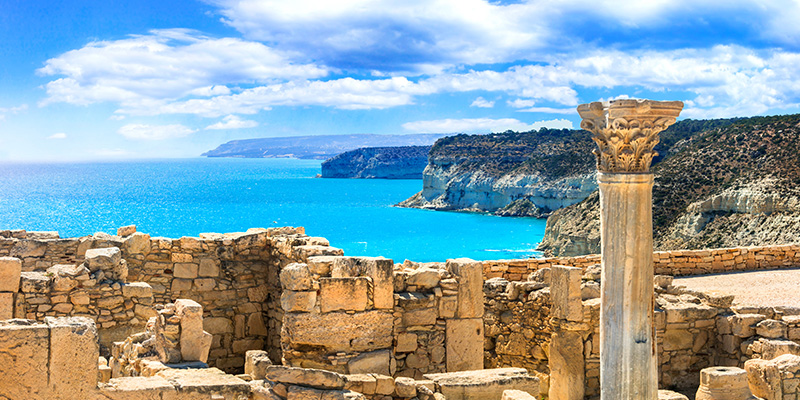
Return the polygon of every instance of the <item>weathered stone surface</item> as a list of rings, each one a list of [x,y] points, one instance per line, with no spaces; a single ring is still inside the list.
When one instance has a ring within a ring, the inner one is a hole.
[[[91,398],[97,384],[99,348],[95,323],[91,319],[80,317],[66,317],[56,318],[48,317],[44,319],[50,331],[49,368],[48,386],[52,393],[70,393],[76,398]]]
[[[446,325],[446,363],[448,371],[456,371],[475,370],[483,368],[483,344],[484,340],[483,335],[484,327],[482,318],[474,318],[472,319],[448,319]]]
[[[371,375],[376,379],[376,388],[375,393],[381,395],[390,395],[394,392],[395,388],[395,384],[394,380],[391,376],[376,374]]]
[[[309,270],[312,274],[323,276],[327,276],[330,274],[331,268],[335,260],[339,256],[316,256],[314,257],[308,257],[307,263]]]
[[[484,310],[483,277],[483,271],[482,264],[473,260],[462,258],[457,259],[448,260],[446,264],[447,270],[458,278],[458,305],[456,313],[456,318],[482,318]]]
[[[315,369],[290,367],[273,365],[266,367],[265,378],[270,381],[282,383],[289,385],[300,385],[323,389],[343,389],[345,385],[345,379],[343,375],[333,372]]]
[[[403,398],[411,398],[417,395],[416,383],[414,379],[406,377],[399,377],[395,379],[395,396]]]
[[[175,386],[178,392],[178,399],[182,399],[182,395],[190,399],[208,398],[209,394],[220,396],[225,399],[233,399],[248,398],[250,393],[250,387],[248,383],[232,375],[225,374],[224,372],[216,368],[208,368],[204,369],[169,369],[158,372],[156,375],[165,379]]]
[[[198,277],[198,265],[191,263],[175,263],[173,271],[173,276],[176,278],[189,279],[193,279]]]
[[[418,346],[417,339],[418,341],[418,336],[413,333],[402,333],[397,336],[397,343],[395,347],[395,352],[412,352],[416,350]]]
[[[444,373],[440,374],[425,374],[424,378],[434,381],[441,389],[441,393],[449,400],[473,400],[496,399],[501,398],[504,390],[514,389],[536,394],[540,393],[539,388],[539,379],[528,374],[527,370],[520,368],[500,368],[494,369]]]
[[[381,257],[357,257],[363,264],[364,275],[368,277],[372,280],[372,293],[373,307],[377,309],[383,309],[388,310],[393,308],[394,304],[393,293],[394,295],[393,284],[393,260]]]
[[[233,326],[231,320],[226,318],[216,317],[203,318],[203,326],[204,330],[212,334],[216,334],[233,333]]]
[[[151,377],[136,377],[116,378],[112,379],[106,384],[100,386],[100,392],[105,400],[107,398],[111,400],[150,400],[154,399],[165,400],[178,400],[177,395],[177,390],[172,384],[162,377],[156,376]]]
[[[284,311],[289,312],[309,312],[313,311],[317,301],[317,291],[300,291],[284,290],[281,294],[281,306]]]
[[[152,297],[152,287],[148,283],[142,282],[133,282],[122,285],[122,292],[124,297],[130,297],[145,298]]]
[[[419,326],[434,325],[436,322],[438,314],[438,310],[432,306],[428,308],[406,309],[403,314],[402,319],[404,326]]]
[[[581,301],[581,285],[582,269],[573,267],[561,266],[555,266],[551,267],[551,280],[552,316],[555,318],[579,322],[583,320],[583,309]]]
[[[694,400],[756,400],[752,395],[748,386],[747,374],[744,369],[733,367],[712,367],[701,370],[700,377],[700,385]]]
[[[131,235],[125,238],[122,245],[127,254],[149,254],[151,251],[150,235],[138,232],[136,232]]]
[[[306,345],[323,346],[330,351],[369,351],[390,348],[393,340],[393,317],[391,313],[375,310],[352,314],[341,312],[336,312],[321,314],[298,313],[285,315],[283,328],[292,345],[301,346]]]
[[[209,350],[213,339],[211,334],[203,331],[203,310],[201,305],[193,300],[183,299],[179,299],[175,301],[175,315],[181,318],[181,332],[180,341],[181,357],[183,361],[196,361],[207,362]]]
[[[20,290],[24,293],[30,293],[45,294],[50,292],[50,283],[51,279],[43,272],[22,272],[21,275]]]
[[[117,236],[124,237],[129,236],[136,232],[136,225],[127,225],[129,226],[124,226],[117,229]]]
[[[0,292],[0,320],[5,320],[14,318],[14,293]]]
[[[501,400],[537,400],[537,398],[529,393],[519,390],[513,389],[503,390]]]
[[[307,264],[301,263],[294,263],[288,265],[281,270],[280,275],[281,284],[284,290],[303,291],[311,290],[311,276]]]
[[[800,345],[792,341],[783,339],[767,339],[763,338],[758,340],[761,347],[761,358],[768,360],[770,360],[785,354],[791,354],[800,356]]]
[[[8,321],[0,321],[0,365],[5,366],[0,374],[0,398],[12,399],[46,398],[49,388],[46,384],[48,380],[49,328],[44,323],[28,320],[12,320]]]
[[[366,374],[351,374],[345,376],[346,381],[344,390],[350,390],[367,395],[373,395],[376,393],[377,381],[374,376]]]
[[[351,359],[348,363],[348,374],[367,374],[369,373],[385,375],[391,375],[390,366],[391,358],[392,354],[390,350],[380,350],[363,353]]]
[[[0,292],[16,292],[19,290],[20,282],[20,278],[22,263],[20,259],[12,257],[0,257]]]
[[[219,268],[218,262],[212,259],[201,259],[199,263],[199,267],[198,274],[201,277],[211,277],[215,278],[219,276],[220,269]]]
[[[272,361],[270,360],[267,352],[262,350],[250,350],[246,352],[245,361],[245,366],[244,371],[254,379],[264,379],[266,376],[266,371],[267,367],[273,365]]]
[[[369,279],[364,277],[356,278],[321,278],[319,281],[320,289],[319,294],[320,312],[327,313],[333,311],[362,311],[366,310],[368,303],[368,295]]]
[[[87,266],[91,272],[95,272],[99,270],[110,270],[119,265],[122,259],[120,249],[116,247],[109,247],[107,248],[88,249],[85,255],[85,259]]]
[[[582,400],[584,396],[584,377],[585,373],[584,346],[582,335],[578,332],[568,331],[556,331],[551,336],[549,367],[551,371],[550,378],[549,397],[553,399],[572,400]],[[553,282],[562,279],[557,272],[558,268],[553,268]]]
[[[766,316],[761,314],[734,314],[728,318],[731,328],[732,334],[739,337],[746,338],[755,335],[755,325],[766,319]]]
[[[286,396],[282,397],[277,394],[270,385],[265,385],[265,381],[261,380],[254,380],[249,382],[251,390],[250,400],[283,400]]]
[[[289,386],[287,400],[366,400],[366,397],[360,393],[348,390],[321,390],[298,386]]]
[[[439,270],[428,267],[423,267],[410,271],[406,278],[406,284],[416,286],[421,289],[429,289],[435,287],[439,284],[440,278]]]
[[[664,334],[664,343],[663,341],[664,350],[671,351],[690,349],[693,347],[694,342],[692,333],[683,329],[667,329]]]
[[[756,324],[756,331],[757,335],[767,338],[786,338],[788,333],[788,328],[786,323],[782,321],[770,319],[767,319]]]

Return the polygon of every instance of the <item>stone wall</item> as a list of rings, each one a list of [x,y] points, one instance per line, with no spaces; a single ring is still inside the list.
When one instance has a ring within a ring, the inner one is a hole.
[[[741,271],[763,270],[800,267],[800,244],[773,246],[759,246],[698,250],[656,251],[653,256],[655,274],[679,276]],[[511,281],[525,280],[529,274],[543,268],[548,268],[554,265],[560,265],[584,268],[600,263],[600,255],[595,254],[586,256],[568,257],[534,258],[530,259],[483,261],[485,279],[499,277]]]

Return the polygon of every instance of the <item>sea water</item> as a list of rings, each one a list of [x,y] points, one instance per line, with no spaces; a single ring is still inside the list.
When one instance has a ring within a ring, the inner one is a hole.
[[[322,236],[351,256],[382,256],[401,262],[406,259],[425,262],[466,256],[477,260],[523,258],[539,255],[534,249],[543,237],[545,223],[543,219],[498,217],[490,215],[397,208],[392,206],[421,190],[422,180],[338,179],[314,178],[320,171],[321,162],[316,160],[269,159],[199,158],[189,159],[81,163],[17,164],[0,163],[0,229],[18,229],[58,231],[62,237],[84,236],[99,232],[115,233],[117,227],[135,223],[141,232],[168,237],[195,236],[203,232],[235,232],[257,227],[304,226],[309,236]]]

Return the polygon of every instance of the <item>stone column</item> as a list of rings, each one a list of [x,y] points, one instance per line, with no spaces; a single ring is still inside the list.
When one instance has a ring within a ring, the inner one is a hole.
[[[674,123],[683,106],[683,102],[666,102],[624,99],[605,103],[597,102],[580,105],[578,111],[582,119],[581,127],[593,133],[593,140],[599,145],[596,151],[601,209],[601,261],[602,265],[600,335],[600,376],[602,400],[627,400],[658,399],[657,361],[655,334],[653,322],[654,293],[653,289],[652,236],[652,197],[653,175],[649,171],[651,161],[657,154],[653,149],[659,140],[658,133]]]

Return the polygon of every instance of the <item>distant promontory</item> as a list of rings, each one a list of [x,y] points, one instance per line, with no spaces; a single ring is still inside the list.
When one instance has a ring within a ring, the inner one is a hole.
[[[418,134],[398,135],[354,134],[352,135],[318,135],[264,138],[237,140],[230,141],[202,154],[202,156],[213,157],[262,158],[271,158],[328,159],[348,151],[366,147],[430,146],[438,139],[446,136],[449,134]]]
[[[403,146],[399,147],[367,147],[345,152],[323,162],[321,166],[321,178],[356,178],[379,179],[422,179],[423,171],[428,163],[428,156],[431,146]]]

